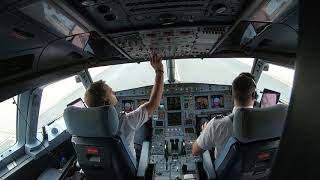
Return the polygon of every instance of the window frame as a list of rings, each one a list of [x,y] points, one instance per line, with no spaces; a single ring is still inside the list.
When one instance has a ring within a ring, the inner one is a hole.
[[[28,119],[23,119],[28,117],[28,112],[30,100],[30,95],[32,91],[28,91],[17,96],[17,105],[18,107],[16,113],[17,113],[16,118],[16,143],[12,146],[0,154],[0,169],[2,169],[7,168],[8,171],[11,171],[6,166],[14,161],[15,162],[21,157],[26,154],[25,153],[25,149],[26,137],[27,127],[26,120]],[[18,165],[19,164],[15,164],[14,167]],[[20,111],[18,109],[19,107]]]
[[[25,150],[26,154],[35,157],[39,157],[43,155],[43,151],[54,149],[57,146],[62,142],[71,137],[70,133],[66,133],[66,128],[64,123],[63,116],[55,121],[49,123],[49,125],[45,125],[48,136],[53,138],[48,140],[48,139],[44,142],[42,139],[41,135],[38,135],[38,126],[40,114],[40,110],[43,92],[44,88],[50,85],[71,77],[75,76],[76,83],[81,83],[84,89],[86,89],[85,83],[89,83],[81,78],[86,75],[80,74],[84,72],[82,71],[77,74],[71,74],[55,81],[54,82],[50,82],[40,87],[36,88],[33,92],[33,106],[32,115],[33,118],[29,120],[30,129],[27,133],[27,140]],[[59,127],[59,133],[52,135],[52,132],[50,130],[53,126],[54,128],[57,123]],[[44,149],[43,144],[45,145],[46,150]],[[78,78],[80,78],[78,82]]]

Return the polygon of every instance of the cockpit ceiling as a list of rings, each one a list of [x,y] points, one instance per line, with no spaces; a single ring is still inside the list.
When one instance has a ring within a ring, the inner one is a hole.
[[[161,55],[165,57],[198,57],[205,56],[219,39],[221,35],[227,31],[228,26],[201,26],[197,27],[171,28],[149,30],[126,33],[120,33],[112,34],[112,38],[116,44],[127,52],[129,56],[135,59],[145,59],[149,57],[151,53],[156,53]]]
[[[144,29],[147,27],[152,28],[170,25],[192,25],[201,23],[208,24],[212,23],[217,24],[227,24],[231,25],[234,20],[238,17],[246,4],[246,0],[71,0],[71,3],[81,12],[94,22],[96,26],[101,28],[105,33],[129,31],[136,29]]]

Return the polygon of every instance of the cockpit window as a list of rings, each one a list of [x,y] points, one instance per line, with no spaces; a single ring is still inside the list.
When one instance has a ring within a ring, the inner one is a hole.
[[[114,91],[118,91],[128,89],[134,88],[151,85],[154,83],[154,71],[151,66],[149,62],[143,62],[139,64],[135,63],[108,66],[102,67],[90,68],[89,71],[92,77],[93,81],[96,81],[101,79],[106,81],[107,84],[111,86]],[[167,79],[166,72],[166,68],[164,68],[165,74],[164,78]],[[165,64],[165,61],[162,62]]]
[[[286,103],[288,103],[290,99],[293,82],[294,76],[294,70],[292,69],[287,68],[271,64],[269,64],[269,70],[267,71],[263,71],[259,80],[257,87],[259,90],[263,91],[264,88],[270,89],[281,93],[280,98],[280,100]]]
[[[85,91],[84,87],[83,87],[82,83],[76,83],[75,79],[75,75],[71,77],[67,78],[54,83],[44,87],[42,95],[40,108],[39,115],[38,125],[38,129],[45,125],[46,125],[62,117],[64,109],[65,109],[67,104],[79,98],[79,97],[83,98]]]
[[[0,127],[0,154],[12,146],[16,143],[16,133],[17,111],[17,107],[12,98],[10,98],[0,103],[0,112],[1,116],[0,121],[1,126]],[[16,103],[17,101],[17,96],[14,97],[15,101]]]
[[[201,59],[197,58],[198,59],[183,59],[175,60],[175,78],[177,83],[199,83],[222,84],[231,85],[233,79],[242,72],[250,72],[253,63],[253,59],[249,58],[210,58]],[[89,71],[94,81],[102,79],[104,80],[116,91],[140,87],[144,86],[153,85],[154,77],[154,73],[149,62],[144,62],[139,64],[135,63],[116,65],[102,67],[90,68]],[[168,81],[166,61],[164,59],[163,63],[165,72],[164,77],[165,81]]]
[[[176,77],[179,82],[184,83],[201,83],[216,84],[231,85],[234,78],[242,72],[250,72],[253,64],[253,59],[249,58],[206,58],[202,60],[200,59],[180,60],[176,60]]]

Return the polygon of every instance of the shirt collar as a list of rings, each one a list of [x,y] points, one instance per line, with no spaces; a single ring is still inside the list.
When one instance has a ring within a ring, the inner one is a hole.
[[[239,106],[234,106],[232,112],[233,113],[235,113],[236,110],[242,108],[253,108],[253,106],[243,106],[245,107]]]

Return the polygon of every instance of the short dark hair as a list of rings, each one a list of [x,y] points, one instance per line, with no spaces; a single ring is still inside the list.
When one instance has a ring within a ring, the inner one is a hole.
[[[241,73],[240,75],[235,78],[232,84],[232,93],[234,98],[238,101],[240,105],[246,105],[250,100],[255,98],[255,94],[256,84],[253,75],[250,73]]]
[[[90,107],[96,107],[105,105],[106,103],[105,98],[106,100],[106,91],[104,87],[106,85],[105,81],[101,80],[100,80],[91,84],[87,90],[86,91],[84,97],[85,103]]]

